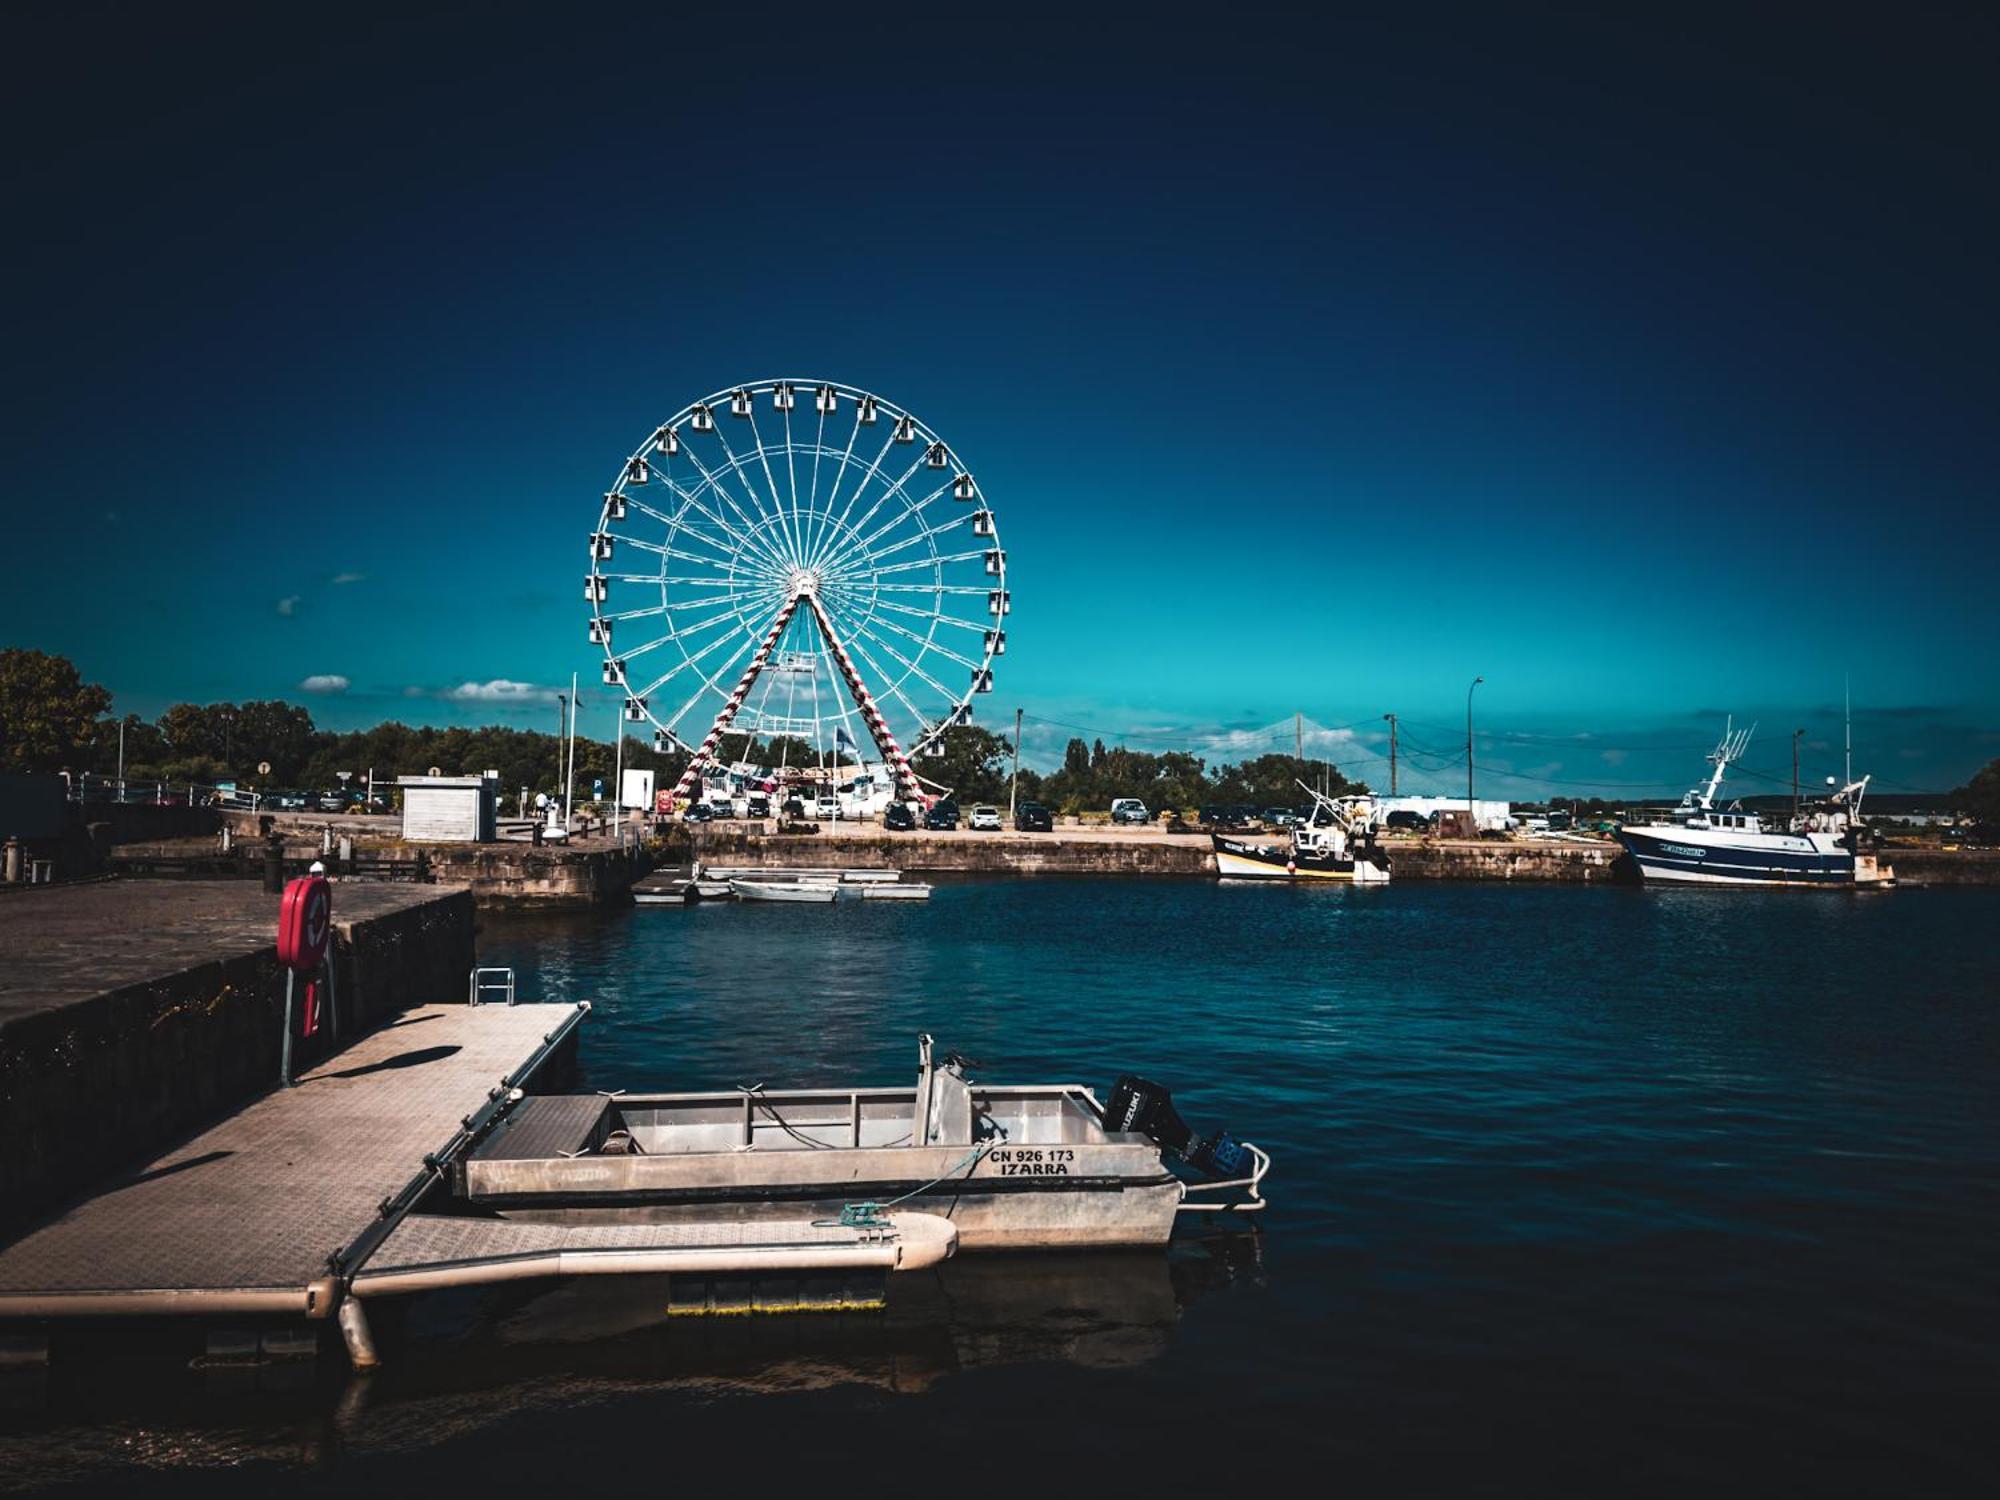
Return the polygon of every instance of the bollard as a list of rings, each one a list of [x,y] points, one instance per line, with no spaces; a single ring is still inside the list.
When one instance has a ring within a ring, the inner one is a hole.
[[[20,884],[24,877],[24,853],[18,835],[9,837],[0,853],[0,879],[9,884]]]

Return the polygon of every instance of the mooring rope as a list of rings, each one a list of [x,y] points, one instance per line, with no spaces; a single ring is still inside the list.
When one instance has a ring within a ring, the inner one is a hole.
[[[944,1183],[963,1171],[969,1171],[981,1159],[1006,1139],[1005,1129],[989,1118],[997,1134],[976,1146],[968,1155],[939,1176],[892,1199],[883,1202],[865,1201],[845,1204],[837,1220],[813,1220],[814,1227],[838,1227],[871,1230],[892,1228],[887,1211]]]

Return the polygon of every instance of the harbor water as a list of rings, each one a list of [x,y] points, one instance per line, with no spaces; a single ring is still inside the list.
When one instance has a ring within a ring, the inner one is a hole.
[[[930,903],[704,907],[487,924],[481,961],[514,966],[524,996],[593,1003],[580,1054],[587,1086],[607,1090],[900,1083],[915,1077],[917,1031],[976,1060],[975,1079],[1109,1083],[1128,1070],[1160,1080],[1197,1130],[1226,1126],[1272,1153],[1271,1208],[1254,1234],[1197,1225],[1169,1254],[970,1258],[897,1281],[885,1313],[671,1322],[647,1285],[514,1286],[424,1299],[390,1330],[390,1363],[364,1384],[324,1367],[297,1389],[53,1373],[0,1411],[0,1483],[453,1491],[488,1483],[570,1495],[595,1486],[804,1480],[847,1492],[862,1485],[1181,1491],[1217,1477],[1406,1493],[1932,1493],[1985,1488],[2000,1375],[2000,968],[1992,938],[2000,897],[1982,890],[1837,893],[1427,885],[1344,890],[1197,881],[943,880]]]

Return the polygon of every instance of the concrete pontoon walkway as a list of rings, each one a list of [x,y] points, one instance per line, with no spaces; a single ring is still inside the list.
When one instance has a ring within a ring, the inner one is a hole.
[[[268,1094],[137,1171],[106,1186],[0,1252],[0,1318],[185,1311],[328,1315],[338,1298],[331,1258],[346,1251],[349,1273],[392,1224],[379,1211],[425,1168],[425,1158],[458,1140],[462,1121],[493,1104],[496,1090],[524,1083],[579,1021],[585,1007],[527,1004],[515,1006],[438,1005],[411,1010],[322,1063],[293,1087]]]

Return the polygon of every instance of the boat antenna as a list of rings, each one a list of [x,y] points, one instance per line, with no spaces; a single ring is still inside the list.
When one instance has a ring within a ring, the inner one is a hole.
[[[1844,673],[1845,756],[1844,781],[1848,784],[1853,784],[1852,761],[1851,710],[1851,674]]]

